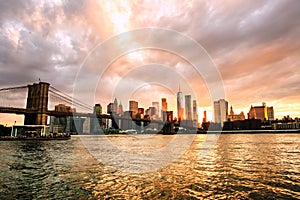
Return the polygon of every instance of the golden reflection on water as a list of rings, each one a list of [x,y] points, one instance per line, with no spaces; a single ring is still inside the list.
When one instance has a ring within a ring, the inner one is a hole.
[[[106,136],[109,140],[114,145],[121,150],[129,152],[152,152],[165,147],[173,140],[175,136],[173,135],[159,135],[155,134],[151,135],[149,134],[147,135],[110,135]]]
[[[200,199],[235,198],[241,199],[246,198],[266,198],[270,197],[285,198],[296,198],[300,197],[299,192],[300,144],[298,136],[252,135],[221,135],[217,143],[204,158],[199,159],[199,154],[207,135],[196,135],[193,142],[182,156],[157,171],[145,173],[126,173],[112,167],[107,166],[101,163],[90,154],[85,148],[79,138],[72,138],[77,142],[73,154],[73,163],[69,166],[72,170],[66,176],[77,184],[82,184],[82,188],[87,192],[89,198],[103,199],[107,198],[134,199],[171,199],[175,198],[179,199],[194,198]],[[113,139],[115,144],[128,151],[152,150],[166,146],[165,141],[170,141],[170,138],[164,139],[157,137],[157,144],[149,139],[144,140],[142,144],[134,144],[131,142],[124,142],[125,137],[121,137],[115,136]],[[142,158],[131,162],[141,162]],[[175,137],[173,136],[162,136],[165,137]]]
[[[300,181],[300,146],[299,135],[258,135],[221,135],[216,144],[210,149],[206,142],[209,140],[213,141],[213,137],[205,135],[196,135],[188,146],[183,148],[184,144],[190,141],[191,137],[186,135],[170,136],[160,136],[139,140],[138,136],[128,138],[121,136],[113,136],[114,143],[119,145],[128,152],[143,152],[137,156],[123,158],[124,154],[117,148],[111,148],[111,144],[97,136],[90,136],[85,140],[77,136],[68,141],[45,141],[11,142],[1,141],[0,146],[1,151],[0,164],[0,193],[1,199],[105,199],[109,198],[118,199],[258,199],[300,199]],[[108,165],[99,161],[99,157],[104,156],[111,161],[115,161],[118,165]],[[148,169],[148,173],[143,173],[139,167],[144,167]],[[130,169],[132,173],[127,173],[119,169]],[[166,144],[175,140],[179,142],[172,145]],[[207,154],[203,156],[204,150],[209,150]],[[100,151],[100,155],[91,154]],[[166,151],[156,151],[161,148]],[[85,148],[89,142],[89,149]],[[182,151],[184,154],[175,154]],[[158,152],[155,156],[150,154]],[[128,142],[133,139],[136,142]]]

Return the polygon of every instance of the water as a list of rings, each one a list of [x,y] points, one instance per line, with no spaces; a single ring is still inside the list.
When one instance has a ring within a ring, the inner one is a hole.
[[[206,157],[199,159],[198,155],[206,138],[206,135],[197,135],[187,151],[179,158],[155,171],[140,173],[128,173],[103,164],[96,159],[87,149],[79,136],[73,136],[71,140],[65,141],[0,141],[0,191],[1,199],[104,199],[108,198],[121,199],[260,199],[300,199],[300,135],[282,135],[260,134],[248,135],[221,135],[216,144]],[[165,141],[172,141],[174,136],[157,135],[151,138],[145,138],[139,141],[140,145],[136,145],[133,141],[145,136],[111,136],[107,137],[122,150],[143,151],[150,146],[153,151],[163,145]],[[133,165],[146,160],[149,165],[156,160],[140,158],[132,161]],[[95,141],[107,136],[89,136],[90,141]],[[105,152],[106,157],[115,154],[115,152]],[[102,142],[102,149],[109,150]],[[175,152],[180,146],[175,146],[173,150]],[[181,134],[182,140],[186,137]]]

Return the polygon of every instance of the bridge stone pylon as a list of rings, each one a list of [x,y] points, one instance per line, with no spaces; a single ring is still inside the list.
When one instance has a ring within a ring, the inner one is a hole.
[[[50,84],[45,82],[38,82],[40,83],[35,83],[31,85],[28,85],[28,91],[26,109],[30,110],[34,110],[37,112],[33,114],[25,114],[24,125],[47,125],[48,97],[49,88]]]

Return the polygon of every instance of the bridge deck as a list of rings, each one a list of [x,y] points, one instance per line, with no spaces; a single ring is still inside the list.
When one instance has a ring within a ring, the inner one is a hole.
[[[152,122],[162,123],[162,121],[160,120],[141,119],[137,118],[133,118],[121,116],[114,116],[107,114],[96,115],[92,113],[81,113],[65,112],[61,112],[53,110],[49,110],[42,114],[46,114],[50,116],[62,117],[66,116],[83,117],[91,117],[91,118],[95,117],[105,119],[112,119],[119,120],[117,119],[124,120],[131,120],[135,121]],[[5,107],[0,107],[0,113],[4,113],[21,114],[37,114],[38,112],[37,110],[21,108]]]

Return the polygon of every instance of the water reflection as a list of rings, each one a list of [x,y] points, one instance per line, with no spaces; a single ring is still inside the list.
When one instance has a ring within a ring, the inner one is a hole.
[[[245,199],[299,199],[300,184],[300,143],[298,135],[221,135],[218,141],[209,153],[199,159],[199,152],[206,148],[202,141],[206,140],[206,135],[197,135],[185,153],[177,159],[156,171],[145,173],[126,173],[101,163],[91,155],[79,137],[73,137],[71,141],[62,141],[34,143],[26,142],[1,142],[0,183],[0,192],[2,199],[99,199],[111,198],[122,199],[204,199],[222,199],[226,198]],[[114,143],[124,145],[120,148],[140,151],[144,149],[138,149],[138,145],[131,146],[132,143],[124,142],[124,137],[115,136]],[[163,145],[163,141],[171,140],[168,138],[159,138],[158,143],[152,143],[146,140],[140,145],[149,149]],[[156,160],[140,158],[131,161],[133,166],[146,161],[150,164]],[[174,151],[181,148],[177,146]],[[114,153],[107,151],[108,155]]]

